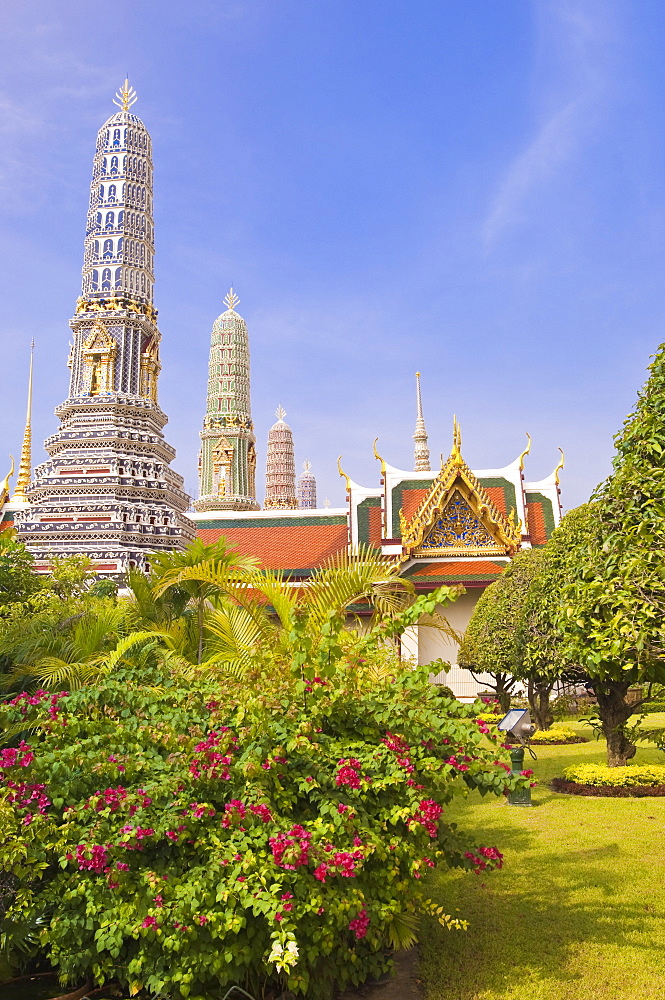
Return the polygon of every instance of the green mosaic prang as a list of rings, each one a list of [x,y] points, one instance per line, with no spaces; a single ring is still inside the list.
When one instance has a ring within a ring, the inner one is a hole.
[[[286,518],[275,517],[258,519],[240,518],[203,521],[197,521],[197,530],[207,530],[216,529],[222,531],[237,528],[247,528],[258,529],[279,527],[283,528],[304,526],[305,527],[335,525],[347,525],[346,514],[319,517],[308,516],[296,518],[292,517]]]
[[[542,508],[545,527],[547,538],[550,538],[556,527],[554,515],[552,500],[540,493],[525,493],[526,503],[540,503]]]
[[[430,490],[434,481],[434,477],[430,480],[419,480],[415,481],[407,480],[402,481],[392,488],[391,494],[392,498],[392,537],[396,538],[401,537],[401,530],[399,512],[402,507],[403,493],[406,490],[418,489],[419,490]]]
[[[369,544],[376,548],[380,547],[375,543],[370,541],[370,525],[369,508],[381,507],[381,497],[369,497],[362,501],[356,508],[358,527],[358,539],[360,543]]]

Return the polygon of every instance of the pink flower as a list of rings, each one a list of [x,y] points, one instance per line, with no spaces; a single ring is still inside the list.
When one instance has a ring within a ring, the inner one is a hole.
[[[144,928],[148,928],[156,925],[157,921],[155,917],[151,916],[146,916],[141,925]]]
[[[435,838],[437,831],[437,823],[443,811],[442,807],[432,799],[421,800],[415,814],[407,822],[407,824],[416,823],[421,824],[428,832],[430,838]]]
[[[354,932],[356,939],[361,939],[366,936],[370,921],[366,910],[363,907],[356,916],[349,924],[349,929]]]

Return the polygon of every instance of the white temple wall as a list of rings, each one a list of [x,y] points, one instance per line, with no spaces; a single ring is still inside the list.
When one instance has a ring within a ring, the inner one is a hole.
[[[470,672],[457,665],[458,645],[452,638],[433,628],[418,626],[417,630],[418,634],[417,648],[418,664],[425,665],[438,659],[449,662],[452,668],[446,673],[433,674],[431,680],[450,687],[456,696],[465,701],[472,701],[478,692],[487,686],[483,682],[483,675],[479,675],[480,681],[475,680]],[[480,596],[484,588],[470,588],[452,604],[445,607],[438,606],[437,611],[446,617],[453,628],[460,633],[464,633]]]

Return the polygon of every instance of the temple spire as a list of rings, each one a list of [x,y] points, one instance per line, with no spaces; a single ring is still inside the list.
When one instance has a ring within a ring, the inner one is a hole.
[[[248,329],[244,319],[236,310],[240,301],[232,286],[222,300],[227,309],[218,316],[212,326],[207,388],[206,412],[201,433],[202,448],[199,469],[199,498],[194,505],[198,512],[218,510],[258,510],[255,485],[256,454],[250,403],[250,357]]]
[[[31,475],[31,414],[32,404],[33,370],[34,339],[31,343],[26,419],[21,455],[19,470],[12,502],[28,503],[27,491],[30,483]]]
[[[430,467],[428,443],[428,437],[423,416],[420,381],[420,372],[416,372],[416,390],[417,418],[413,438],[415,445],[414,449],[415,471],[430,471]]]
[[[298,477],[297,488],[298,509],[317,509],[317,486],[315,477],[311,472],[311,464],[308,460],[303,463],[303,473]]]
[[[284,421],[286,412],[280,404],[276,411],[277,421],[270,429],[268,437],[266,472],[266,493],[264,508],[296,509],[298,505],[296,494],[296,482],[293,440],[291,428]]]

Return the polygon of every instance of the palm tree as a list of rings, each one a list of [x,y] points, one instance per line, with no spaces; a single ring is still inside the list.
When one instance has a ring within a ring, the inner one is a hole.
[[[303,667],[307,661],[325,666],[340,658],[339,636],[344,627],[354,635],[361,649],[375,641],[381,643],[400,633],[402,617],[413,609],[413,619],[404,624],[430,625],[459,640],[458,635],[442,615],[422,610],[411,582],[399,576],[400,565],[396,560],[382,555],[373,548],[360,546],[356,551],[339,553],[315,572],[309,581],[289,582],[282,573],[252,568],[238,574],[226,560],[192,560],[169,577],[182,586],[196,583],[204,597],[199,599],[199,664],[209,667],[221,663],[237,672],[249,666],[262,648],[271,650],[277,659],[288,657],[293,667]],[[440,588],[438,599],[442,604],[457,597],[460,588]],[[371,615],[368,627],[354,629],[351,620],[355,617],[357,626],[362,613]],[[203,663],[203,632],[208,634]],[[165,581],[154,590],[158,593],[170,584]]]
[[[221,593],[227,593],[256,570],[259,561],[253,556],[243,556],[228,548],[225,539],[209,545],[196,538],[183,552],[160,553],[151,557],[151,578],[153,582],[153,597],[158,599],[174,588],[185,591],[195,608],[197,627],[197,663],[201,664],[203,657],[206,606],[211,596]]]

